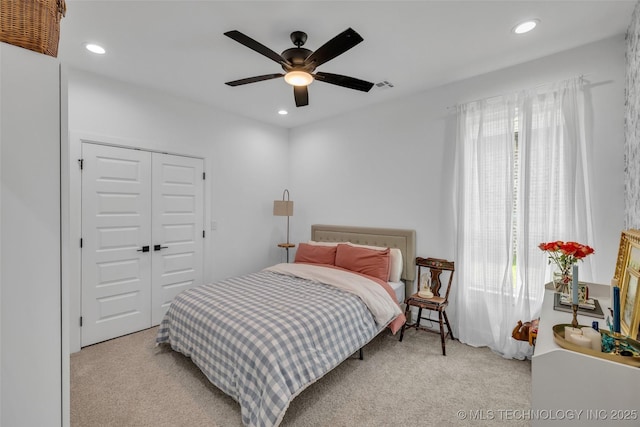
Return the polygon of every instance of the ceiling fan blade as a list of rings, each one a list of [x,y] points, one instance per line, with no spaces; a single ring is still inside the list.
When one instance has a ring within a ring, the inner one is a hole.
[[[367,92],[373,87],[374,83],[369,82],[359,79],[347,76],[329,73],[322,72],[318,72],[313,76],[316,80],[360,91]]]
[[[305,60],[305,64],[311,64],[315,67],[327,62],[350,49],[359,43],[363,41],[363,38],[354,30],[349,28],[333,38],[316,50]]]
[[[234,30],[223,33],[228,37],[255,51],[280,64],[285,64],[292,65],[279,54],[255,40],[236,30]]]
[[[308,90],[307,86],[294,86],[294,96],[297,108],[298,107],[300,107],[308,105]]]
[[[285,76],[279,72],[278,74],[270,74],[252,77],[237,80],[224,83],[230,86],[236,86],[263,81],[277,78]]]

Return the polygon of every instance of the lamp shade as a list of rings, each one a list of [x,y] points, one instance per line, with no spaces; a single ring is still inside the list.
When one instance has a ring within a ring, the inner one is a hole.
[[[293,201],[285,200],[274,200],[273,215],[275,216],[293,216]]]

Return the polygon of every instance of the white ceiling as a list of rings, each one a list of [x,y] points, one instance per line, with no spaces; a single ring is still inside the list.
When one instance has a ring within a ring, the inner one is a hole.
[[[68,66],[101,74],[115,79],[150,87],[275,125],[291,128],[393,98],[402,97],[455,81],[527,61],[625,32],[637,0],[569,1],[454,1],[241,1],[67,0],[67,16],[62,20],[59,59]],[[365,40],[340,56],[318,67],[318,71],[347,75],[376,83],[388,80],[393,86],[376,87],[366,93],[318,82],[309,85],[309,106],[296,108],[292,89],[282,78],[235,87],[224,85],[226,81],[283,71],[279,65],[223,35],[228,30],[238,30],[279,53],[293,46],[288,35],[299,29],[309,34],[305,48],[314,50],[350,26]],[[537,29],[525,35],[515,35],[510,31],[517,22],[534,17],[541,21]],[[98,56],[83,49],[86,42],[98,42],[108,50],[106,55]],[[276,114],[282,108],[289,110],[287,117]]]

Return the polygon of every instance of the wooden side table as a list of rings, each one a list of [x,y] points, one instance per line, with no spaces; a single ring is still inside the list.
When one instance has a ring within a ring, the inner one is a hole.
[[[286,250],[286,256],[287,264],[289,261],[289,250],[290,248],[294,248],[297,245],[290,243],[279,243],[277,246]]]

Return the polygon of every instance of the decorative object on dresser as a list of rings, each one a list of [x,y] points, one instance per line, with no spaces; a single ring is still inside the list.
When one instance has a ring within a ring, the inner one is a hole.
[[[619,286],[620,300],[620,311],[619,315],[621,332],[624,336],[628,336],[637,340],[639,330],[640,320],[640,298],[638,298],[638,286],[640,275],[640,230],[631,229],[622,232],[612,286]]]
[[[293,202],[289,198],[289,192],[286,188],[283,193],[282,200],[275,200],[273,208],[273,216],[287,216],[287,239],[286,243],[279,243],[278,247],[284,248],[286,251],[286,259],[289,263],[289,249],[295,247],[295,244],[290,243],[289,238],[289,219],[293,214]]]
[[[571,300],[573,312],[573,319],[571,324],[560,323],[553,326],[553,335],[555,343],[562,348],[604,359],[633,366],[640,367],[640,343],[634,339],[638,330],[638,278],[640,274],[640,230],[629,230],[622,233],[614,277],[611,281],[611,313],[613,320],[607,315],[606,322],[609,330],[600,329],[595,321],[592,327],[579,325],[577,316],[579,308],[583,308],[579,300],[577,266],[573,265],[573,279]],[[587,309],[579,314],[592,316]],[[557,293],[554,298],[558,300]],[[542,244],[541,249],[545,250]]]
[[[445,310],[448,305],[448,298],[452,283],[454,271],[454,262],[443,259],[429,258],[425,258],[417,257],[416,262],[418,270],[418,283],[423,284],[423,274],[428,275],[424,283],[430,283],[430,292],[432,296],[428,297],[429,290],[424,290],[420,289],[406,300],[405,317],[409,318],[409,313],[412,307],[418,307],[418,313],[416,321],[411,324],[404,324],[401,330],[400,341],[402,341],[405,329],[414,327],[418,330],[422,330],[432,332],[439,332],[430,328],[420,326],[421,320],[436,320],[429,317],[422,317],[422,310],[437,311],[438,313],[439,331],[441,338],[442,354],[446,356],[445,341],[446,336],[449,335],[451,339],[455,339]],[[448,272],[448,280],[443,297],[440,292],[442,286],[441,275]],[[445,322],[448,332],[446,335],[444,331]],[[423,268],[428,270],[424,273],[422,271]]]
[[[603,319],[605,318],[602,307],[598,299],[594,298],[588,298],[585,302],[578,305],[577,314]],[[556,293],[554,295],[553,306],[554,310],[563,312],[572,313],[572,302],[571,298],[564,294]]]
[[[540,249],[548,253],[548,264],[554,263],[559,271],[554,272],[554,283],[557,291],[561,293],[569,293],[569,286],[572,281],[572,268],[580,261],[590,254],[594,253],[594,249],[589,246],[574,242],[555,241],[544,243],[539,244]]]
[[[558,324],[553,326],[553,330],[554,342],[561,347],[568,350],[619,363],[636,367],[640,367],[640,342],[629,338],[624,338],[617,333],[604,330],[596,331],[588,326],[580,325],[576,328],[569,324]]]

